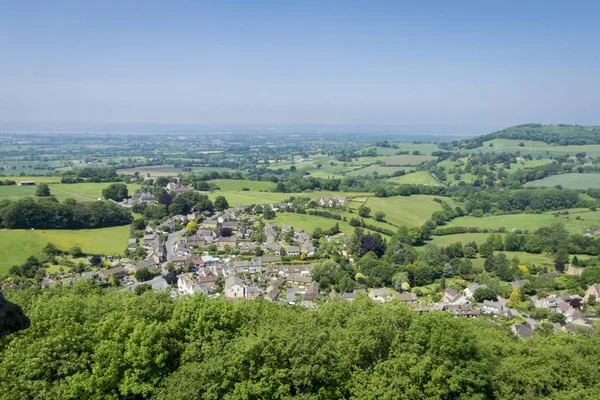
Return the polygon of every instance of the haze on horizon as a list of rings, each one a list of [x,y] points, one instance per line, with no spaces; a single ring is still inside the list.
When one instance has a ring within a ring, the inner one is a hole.
[[[53,3],[26,0],[0,4],[0,127],[54,126],[95,124],[321,124],[403,126],[457,126],[500,127],[529,122],[600,125],[600,80],[598,74],[600,27],[597,23],[600,7],[597,2],[475,2],[394,2],[306,1],[302,2],[256,1],[193,2],[119,1],[88,2],[57,0]]]

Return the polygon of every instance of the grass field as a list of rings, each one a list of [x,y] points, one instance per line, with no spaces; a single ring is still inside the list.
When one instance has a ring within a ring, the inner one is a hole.
[[[148,173],[155,177],[158,176],[167,176],[171,175],[174,176],[183,173],[182,169],[169,165],[158,165],[156,166],[145,166],[133,168],[124,169],[116,170],[117,174],[121,174],[132,175],[136,172],[139,172],[140,175],[144,175]]]
[[[442,209],[441,205],[433,200],[437,196],[416,195],[411,196],[399,196],[383,198],[381,197],[368,197],[365,203],[365,205],[371,208],[372,216],[377,211],[383,211],[386,215],[386,220],[392,224],[398,226],[420,226],[429,219],[434,212]],[[451,204],[453,204],[450,199],[444,198]]]
[[[240,191],[244,188],[248,188],[252,191],[268,190],[276,188],[276,183],[265,181],[238,180],[221,179],[223,180],[212,180],[208,182],[213,183],[219,187],[223,191]]]
[[[475,241],[478,245],[485,242],[491,233],[462,233],[464,234],[459,234],[439,236],[434,236],[429,243],[433,243],[439,246],[445,247],[452,243],[461,242],[465,244],[469,242]]]
[[[558,222],[564,223],[569,232],[582,234],[587,232],[588,230],[593,231],[600,229],[600,211],[596,211],[570,210],[570,215],[559,215],[557,218],[550,213],[538,214],[521,214],[492,216],[477,218],[468,216],[457,218],[447,224],[448,227],[457,226],[486,228],[490,229],[504,227],[510,232],[514,228],[525,230],[532,232],[544,226],[548,226]],[[579,216],[580,220],[575,219]]]
[[[418,156],[414,155],[396,155],[394,156],[388,157],[383,160],[386,165],[399,166],[405,165],[410,166],[415,166],[420,164],[426,161],[437,159],[437,157],[421,155]]]
[[[352,235],[354,228],[347,223],[349,222],[340,221],[306,214],[288,213],[277,213],[276,219],[269,221],[264,221],[277,224],[278,226],[285,225],[290,225],[297,229],[304,229],[311,233],[317,228],[320,228],[324,230],[328,229],[338,223],[341,231],[348,236]]]
[[[517,140],[501,139],[495,139],[491,141],[484,142],[482,147],[477,148],[478,151],[498,151],[515,152],[519,151],[523,154],[530,154],[535,157],[538,155],[548,159],[550,155],[564,155],[569,154],[571,157],[580,152],[584,152],[588,155],[593,156],[600,156],[600,145],[584,145],[562,146],[553,146],[540,141]],[[489,147],[489,142],[493,143],[493,147]],[[524,146],[519,146],[520,142],[523,142]]]
[[[415,172],[409,173],[403,176],[390,178],[389,180],[396,183],[403,184],[412,184],[435,185],[440,184],[426,171],[417,171]]]
[[[413,151],[418,151],[425,155],[431,155],[432,152],[439,150],[438,146],[434,143],[395,143],[393,144],[398,145],[398,149],[390,147],[380,147],[374,146],[366,147],[364,150],[375,148],[378,155],[382,155],[389,156],[394,155],[400,151],[408,151],[412,154]]]
[[[357,176],[370,175],[376,172],[380,175],[391,175],[397,171],[403,170],[407,172],[414,170],[414,167],[402,167],[384,166],[377,164],[373,164],[367,167],[347,172],[346,175],[351,176]]]
[[[373,193],[349,193],[339,192],[321,191],[297,193],[281,193],[250,191],[229,191],[221,190],[208,195],[210,199],[214,201],[217,196],[224,196],[230,205],[243,204],[247,205],[256,204],[268,204],[276,202],[280,202],[291,197],[305,197],[309,198],[318,197],[330,197],[337,195],[349,197],[366,197],[373,196]]]
[[[0,276],[6,274],[9,268],[14,265],[23,263],[30,255],[38,255],[48,242],[55,244],[60,250],[69,250],[72,246],[77,245],[86,253],[113,255],[122,254],[126,247],[130,229],[129,225],[124,226],[87,230],[0,230]]]
[[[81,183],[71,184],[49,183],[50,193],[60,201],[69,198],[73,198],[81,202],[94,201],[102,197],[102,190],[112,183]],[[26,197],[35,197],[36,186],[0,186],[0,199],[15,200]],[[140,188],[140,185],[134,184],[127,184],[130,195],[136,190]]]
[[[552,187],[560,184],[563,188],[577,189],[600,188],[600,173],[567,173],[563,174],[550,176],[536,181],[529,182],[524,186],[537,187]]]

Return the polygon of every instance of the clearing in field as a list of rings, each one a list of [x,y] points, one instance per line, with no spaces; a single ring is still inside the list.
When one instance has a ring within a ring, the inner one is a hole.
[[[475,227],[491,229],[497,229],[503,226],[509,233],[513,229],[527,230],[533,232],[541,227],[548,226],[558,222],[564,223],[569,232],[583,234],[589,231],[595,231],[600,229],[600,211],[578,210],[570,210],[568,215],[560,215],[556,218],[552,213],[534,214],[519,214],[492,216],[479,218],[468,216],[457,218],[448,223],[446,226],[451,227],[455,226],[470,227]]]
[[[377,211],[383,211],[386,215],[386,220],[391,224],[398,226],[420,226],[430,218],[434,211],[442,210],[441,205],[433,200],[437,196],[417,195],[411,196],[377,197],[369,197],[365,203],[365,205],[371,208],[371,216]],[[453,205],[452,199],[443,198],[452,205]]]
[[[383,160],[386,165],[397,166],[404,166],[402,165],[411,166],[415,166],[420,164],[426,161],[434,160],[438,158],[433,156],[417,155],[396,155],[394,156],[388,157]]]
[[[533,187],[553,187],[559,185],[565,188],[573,189],[577,189],[600,188],[600,173],[566,173],[564,174],[550,176],[539,180],[529,182],[524,186]]]
[[[416,171],[402,176],[390,178],[389,180],[396,183],[403,184],[411,184],[434,185],[440,185],[427,171]]]
[[[68,250],[75,245],[80,246],[83,252],[91,254],[118,255],[123,254],[126,247],[130,231],[130,225],[125,226],[84,230],[0,230],[0,276],[5,275],[12,266],[23,263],[29,256],[34,255],[38,256],[45,245],[50,242],[54,244],[61,250]]]

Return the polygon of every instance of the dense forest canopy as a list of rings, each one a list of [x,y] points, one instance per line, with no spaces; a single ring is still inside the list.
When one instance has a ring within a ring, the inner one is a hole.
[[[100,288],[90,282],[82,281],[72,286],[44,290],[34,289],[6,293],[11,300],[20,303],[31,319],[31,328],[0,340],[0,391],[3,399],[48,398],[57,399],[286,399],[290,398],[321,399],[594,399],[600,389],[599,336],[546,335],[542,329],[528,341],[518,340],[505,326],[486,320],[457,319],[436,311],[421,316],[398,302],[378,304],[360,296],[355,302],[330,302],[315,310],[277,305],[262,301],[231,302],[198,295],[185,297],[175,301],[166,293],[146,292],[140,295]]]

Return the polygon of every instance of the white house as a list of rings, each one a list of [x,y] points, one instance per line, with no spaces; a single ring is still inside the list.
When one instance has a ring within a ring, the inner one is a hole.
[[[369,296],[372,300],[380,302],[384,302],[390,299],[391,298],[391,294],[390,293],[387,289],[383,288],[379,288],[377,289],[373,289],[369,292]]]
[[[225,280],[225,297],[230,298],[245,298],[245,289],[243,283],[240,278],[234,275],[229,275]]]

